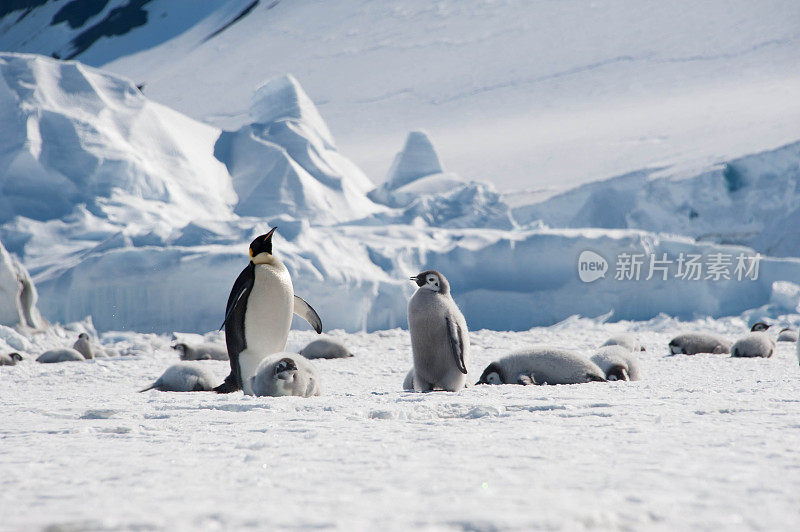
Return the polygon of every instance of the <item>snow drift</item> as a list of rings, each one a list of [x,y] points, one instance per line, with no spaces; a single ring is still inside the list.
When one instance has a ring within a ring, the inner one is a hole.
[[[404,147],[396,156],[384,183],[369,193],[368,197],[395,210],[374,215],[361,223],[420,223],[424,225],[443,227],[490,227],[500,229],[510,229],[515,226],[508,207],[491,184],[479,182],[466,182],[455,173],[445,172],[432,142],[425,132],[415,131],[408,134]]]
[[[406,303],[414,288],[408,277],[426,269],[440,269],[451,282],[453,294],[472,329],[524,330],[537,325],[549,325],[575,314],[590,316],[612,313],[613,319],[649,319],[663,313],[681,318],[734,315],[760,306],[762,315],[785,312],[785,284],[773,288],[774,282],[800,279],[800,259],[761,258],[756,278],[735,279],[732,265],[727,279],[691,281],[676,277],[673,270],[665,281],[659,274],[647,281],[647,263],[643,264],[641,280],[616,280],[614,272],[616,258],[624,253],[677,259],[681,253],[709,257],[717,255],[754,257],[754,252],[748,248],[701,243],[688,239],[632,230],[548,229],[517,231],[427,228],[401,225],[378,227],[344,225],[333,227],[300,226],[289,240],[277,233],[274,250],[291,272],[296,293],[308,300],[320,314],[325,329],[372,330],[406,326]],[[143,331],[208,330],[219,327],[230,285],[246,262],[246,241],[239,245],[117,249],[95,254],[61,274],[38,282],[45,314],[66,321],[91,313],[99,330],[130,329]],[[578,276],[578,256],[586,249],[596,251],[610,263],[610,273],[595,282],[583,283]]]
[[[158,228],[165,232],[198,217],[211,218],[225,217],[236,198],[224,167],[213,158],[212,147],[217,131],[146,99],[131,82],[75,62],[61,62],[32,55],[0,53],[0,120],[3,124],[3,134],[0,138],[0,222],[7,222],[18,216],[39,221],[66,218],[81,209],[126,229],[127,235]]]
[[[631,228],[688,235],[703,241],[750,246],[763,253],[776,256],[800,256],[800,141],[782,147],[734,159],[699,174],[687,177],[675,176],[671,169],[653,169],[636,172],[579,187],[542,202],[514,209],[514,215],[521,224],[538,221],[554,227],[568,227]]]
[[[253,96],[250,111],[251,123],[234,132],[223,132],[215,145],[214,155],[226,165],[232,177],[238,200],[235,210],[238,215],[264,217],[286,214],[320,224],[340,222],[366,216],[381,209],[366,197],[365,193],[374,186],[356,165],[338,153],[332,136],[313,103],[296,80],[290,75],[269,80],[258,88]]]

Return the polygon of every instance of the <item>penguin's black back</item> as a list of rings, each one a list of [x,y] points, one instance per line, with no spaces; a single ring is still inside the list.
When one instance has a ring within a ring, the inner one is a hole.
[[[231,372],[220,386],[214,389],[217,393],[230,393],[242,389],[242,381],[238,359],[238,355],[246,348],[245,327],[245,318],[247,307],[247,301],[255,280],[255,264],[251,262],[242,271],[236,280],[229,296],[226,308],[226,314],[227,318],[223,325],[225,330],[226,344],[231,366]]]

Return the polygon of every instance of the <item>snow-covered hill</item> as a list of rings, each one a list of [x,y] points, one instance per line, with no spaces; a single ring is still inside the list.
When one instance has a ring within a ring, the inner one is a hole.
[[[215,144],[214,155],[228,167],[238,198],[235,210],[238,215],[267,218],[282,214],[304,219],[317,224],[326,224],[363,218],[383,209],[367,198],[366,193],[375,187],[359,168],[336,150],[334,139],[313,103],[296,80],[289,74],[270,80],[255,91],[250,108],[251,123],[234,132],[223,132]]]
[[[31,0],[12,4],[32,11],[6,9],[0,23],[0,50],[56,53],[116,72],[144,85],[147,95],[190,116],[226,129],[236,129],[249,122],[249,102],[253,90],[265,80],[292,72],[318,104],[337,137],[339,147],[377,183],[386,172],[395,151],[408,131],[423,128],[431,134],[450,169],[468,180],[489,180],[503,190],[559,191],[575,185],[652,166],[667,166],[699,172],[716,163],[800,140],[800,71],[796,68],[800,47],[800,5],[795,0],[676,2],[620,0],[587,3],[582,1],[392,0],[378,3],[362,0],[336,2],[223,0],[198,2],[168,0],[88,2],[98,8],[68,17],[57,12],[77,9],[82,3]]]
[[[593,229],[550,229],[531,223],[525,231],[517,229],[508,207],[490,185],[465,180],[444,170],[430,138],[420,132],[411,134],[384,186],[366,195],[369,182],[338,150],[320,114],[293,77],[279,77],[263,85],[251,100],[252,123],[235,132],[220,132],[149,101],[130,82],[77,63],[56,61],[32,55],[4,54],[0,66],[5,80],[1,112],[11,120],[0,161],[4,170],[0,199],[9,207],[0,231],[5,245],[29,267],[41,295],[40,308],[50,321],[75,321],[91,314],[99,330],[130,329],[143,331],[206,330],[218,327],[231,283],[245,263],[248,242],[268,226],[279,225],[276,252],[291,270],[297,292],[315,305],[327,329],[372,330],[404,326],[410,275],[429,268],[440,268],[451,280],[455,296],[471,327],[518,330],[559,321],[573,314],[598,315],[613,312],[614,319],[648,319],[663,312],[684,318],[728,315],[769,304],[777,281],[797,282],[800,277],[800,260],[762,259],[756,279],[731,279],[737,257],[753,258],[751,250],[704,243],[652,231]],[[710,259],[717,254],[731,257],[727,276],[708,282],[687,281],[672,271],[665,280],[633,281],[613,278],[620,257],[632,253],[647,261],[667,254],[674,265],[682,253]],[[781,169],[781,179],[751,177],[746,163],[734,162],[738,186],[783,187],[792,181],[797,155],[789,148],[771,165],[753,167]],[[600,195],[583,225],[603,225],[605,215],[624,220],[628,202]],[[579,279],[579,257],[584,250],[597,251],[607,262],[606,278],[587,285]],[[580,190],[553,200],[558,216],[579,205]],[[645,203],[643,214],[668,218],[668,213]],[[730,171],[699,180],[733,179]],[[755,204],[753,213],[769,213],[771,208]]]
[[[230,219],[230,207],[236,197],[225,167],[213,157],[213,146],[219,132],[144,97],[130,82],[75,62],[61,62],[33,55],[0,53],[0,115],[3,126],[0,136],[0,222],[7,224],[38,222],[44,232],[58,232],[60,222],[81,224],[85,220],[84,234],[64,234],[49,245],[46,252],[52,256],[74,250],[77,240],[100,240],[123,231],[127,239],[152,234],[162,238],[194,219]],[[22,231],[9,230],[7,244],[18,251]]]
[[[515,218],[523,224],[539,221],[554,227],[632,228],[686,235],[706,241],[749,246],[767,255],[800,257],[800,210],[800,143],[796,142],[783,147],[734,159],[700,174],[688,177],[674,176],[670,170],[645,170],[582,186],[542,202],[517,208],[514,212]]]

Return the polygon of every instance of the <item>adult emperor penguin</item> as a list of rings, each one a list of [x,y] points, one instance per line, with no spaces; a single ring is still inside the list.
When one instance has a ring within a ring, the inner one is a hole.
[[[322,331],[321,321],[315,310],[302,299],[294,294],[291,277],[284,264],[272,254],[272,236],[277,228],[273,227],[269,232],[254,239],[249,246],[250,261],[235,281],[227,302],[225,318],[221,328],[225,329],[226,343],[232,371],[222,384],[214,389],[217,393],[229,393],[242,389],[247,395],[252,395],[251,380],[263,359],[272,354],[284,352],[293,313],[306,320],[318,334]]]
[[[429,270],[411,278],[419,287],[408,303],[408,320],[413,355],[414,371],[413,386],[416,391],[429,391],[439,388],[446,391],[456,391],[466,387],[468,354],[470,345],[465,318],[452,298],[448,281],[440,272]]]

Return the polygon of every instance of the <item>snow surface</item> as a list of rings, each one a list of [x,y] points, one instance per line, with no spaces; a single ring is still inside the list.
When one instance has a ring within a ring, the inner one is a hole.
[[[3,529],[22,530],[52,525],[65,529],[335,529],[550,530],[612,529],[617,530],[792,530],[800,526],[798,461],[800,412],[796,391],[798,370],[794,344],[781,342],[773,359],[733,359],[726,355],[666,356],[668,339],[684,330],[710,329],[734,339],[748,332],[747,317],[685,323],[662,317],[646,322],[603,323],[576,317],[552,327],[519,332],[473,331],[472,383],[488,363],[508,352],[539,342],[589,352],[609,337],[629,330],[648,348],[639,354],[644,376],[642,381],[537,387],[479,385],[457,393],[408,393],[400,388],[411,362],[410,339],[404,330],[349,334],[337,330],[332,335],[354,350],[354,358],[315,361],[325,395],[314,398],[261,398],[203,393],[137,392],[179,359],[165,336],[110,332],[101,336],[103,344],[138,353],[78,363],[42,365],[28,357],[16,367],[0,367],[0,396],[5,409],[0,426],[4,446],[0,458]],[[32,338],[28,353],[70,343],[81,325],[71,332],[58,328]],[[293,331],[288,348],[297,350],[317,335]],[[225,361],[202,362],[221,379],[229,371]],[[781,317],[782,322],[797,327],[800,315]]]

